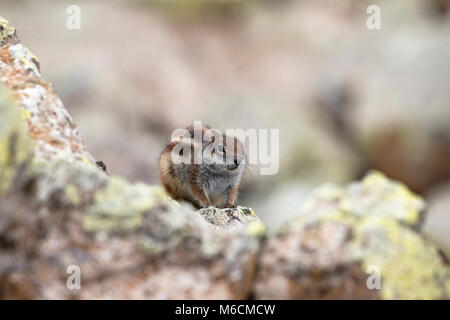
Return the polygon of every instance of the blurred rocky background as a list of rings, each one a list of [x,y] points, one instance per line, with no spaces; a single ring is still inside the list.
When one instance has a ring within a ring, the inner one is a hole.
[[[323,182],[345,183],[359,178],[370,169],[379,169],[390,177],[401,181],[430,201],[427,228],[431,236],[448,244],[448,223],[450,215],[448,184],[450,173],[450,6],[447,0],[348,1],[314,0],[293,1],[248,0],[97,1],[3,0],[0,5],[0,13],[17,28],[20,39],[40,59],[42,75],[51,82],[77,124],[93,157],[106,163],[109,171],[135,182],[158,183],[157,164],[159,154],[174,128],[187,126],[197,119],[217,128],[249,128],[280,129],[280,172],[273,176],[261,176],[257,167],[249,167],[238,203],[253,208],[272,231],[298,213],[301,203],[314,187]],[[366,28],[367,8],[372,3],[381,7],[381,31]],[[81,10],[81,30],[66,29],[67,6],[77,4]]]

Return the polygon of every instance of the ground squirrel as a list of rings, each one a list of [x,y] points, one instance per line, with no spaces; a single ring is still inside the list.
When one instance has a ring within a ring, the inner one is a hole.
[[[239,184],[246,165],[245,149],[242,143],[236,138],[227,136],[219,131],[206,126],[201,126],[195,129],[191,126],[182,131],[181,135],[173,134],[171,143],[165,147],[160,157],[159,171],[161,182],[171,197],[176,200],[184,200],[190,202],[197,208],[210,206],[227,207],[233,206],[237,197]]]

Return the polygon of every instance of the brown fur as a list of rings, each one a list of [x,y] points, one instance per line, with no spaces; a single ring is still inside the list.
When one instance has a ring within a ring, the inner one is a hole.
[[[243,169],[241,168],[233,172],[234,169],[227,170],[220,166],[220,174],[211,173],[207,173],[207,168],[204,163],[198,164],[193,163],[182,166],[172,163],[171,154],[174,147],[181,143],[187,143],[191,148],[193,161],[194,130],[192,126],[186,128],[192,140],[188,141],[181,139],[176,139],[166,146],[162,152],[160,158],[159,173],[161,182],[170,196],[175,200],[188,201],[197,208],[210,206],[212,205],[229,207],[234,205],[237,198],[239,185]],[[245,166],[245,156],[243,147],[238,140],[234,138],[231,146],[226,145],[226,136],[223,134],[223,144],[225,148],[224,156],[228,152],[234,153],[231,156],[239,161],[238,165]],[[204,141],[204,133],[210,127],[202,127],[202,153],[206,147],[215,140]]]

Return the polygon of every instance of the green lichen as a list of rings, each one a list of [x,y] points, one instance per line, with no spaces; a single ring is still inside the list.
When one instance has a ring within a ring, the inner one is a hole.
[[[26,120],[31,118],[32,115],[30,111],[25,109],[19,109],[21,110],[21,114],[23,118],[24,119]]]
[[[0,195],[9,189],[10,184],[16,173],[17,168],[29,159],[31,154],[31,145],[21,116],[19,110],[15,105],[5,88],[0,87]]]
[[[40,66],[38,58],[27,48],[22,45],[23,44],[18,43],[16,44],[11,44],[9,47],[9,51],[11,55],[12,58],[17,59],[20,63],[24,65],[25,69],[33,71],[35,75],[40,76],[39,66],[40,68]]]
[[[390,180],[378,172],[370,172],[361,182],[350,184],[346,189],[333,185],[325,185],[315,190],[310,198],[302,206],[300,216],[280,230],[281,234],[298,232],[306,226],[315,227],[330,221],[337,222],[350,227],[352,231],[351,248],[350,256],[352,261],[360,261],[364,271],[373,264],[381,270],[382,281],[381,296],[385,299],[437,299],[450,297],[450,269],[441,262],[436,247],[409,227],[417,224],[420,213],[424,206],[424,202],[401,183]]]
[[[15,30],[14,28],[9,26],[9,22],[7,20],[0,16],[0,43],[2,42],[10,36],[11,36],[15,34]]]
[[[165,250],[164,244],[160,242],[156,241],[149,237],[145,237],[140,240],[139,244],[139,248],[143,251],[149,255],[153,256],[154,255],[158,255],[164,252]]]
[[[352,224],[357,222],[365,217],[372,216],[382,217],[386,219],[395,220],[410,225],[416,225],[419,221],[420,213],[424,207],[424,201],[412,192],[403,184],[399,182],[391,180],[381,173],[376,171],[372,171],[360,182],[351,184],[346,188],[331,184],[326,184],[317,188],[301,207],[301,214],[284,230],[287,231],[297,229],[303,225],[306,220],[311,220],[308,213],[315,212],[315,220],[327,219],[328,220],[344,221]]]
[[[38,57],[31,52],[28,48],[25,48],[26,52],[27,52],[27,56],[29,56],[31,61],[35,64],[37,68],[39,68],[39,64],[40,64]]]
[[[384,299],[441,299],[450,297],[450,269],[442,264],[436,249],[432,244],[425,240],[417,233],[397,221],[384,219],[377,217],[366,218],[354,228],[356,234],[355,241],[365,252],[361,263],[365,271],[369,266],[374,265],[380,269],[382,278],[381,289],[381,294]]]
[[[70,205],[77,207],[90,204],[95,192],[105,185],[108,177],[101,172],[98,168],[89,163],[85,163],[71,158],[57,157],[53,159],[45,159],[38,157],[34,157],[31,162],[28,169],[28,174],[35,178],[35,197],[37,201],[46,204],[50,203],[57,198],[61,201]]]
[[[258,238],[263,237],[266,233],[267,229],[264,223],[263,223],[259,221],[257,222],[250,223],[248,227],[247,228],[247,234],[252,237]]]
[[[339,206],[342,211],[348,212],[356,216],[373,215],[382,216],[388,219],[395,219],[411,225],[417,224],[420,216],[420,212],[424,207],[424,203],[422,199],[413,193],[403,184],[396,181],[390,180],[380,172],[372,171],[359,183],[350,185],[345,192],[345,196],[340,198]]]
[[[65,192],[67,199],[69,199],[70,203],[75,206],[79,206],[81,202],[81,199],[77,189],[76,185],[72,184],[68,184],[66,187]]]
[[[215,256],[220,253],[223,249],[224,245],[214,239],[211,239],[211,241],[206,241],[202,242],[202,246],[201,250],[204,256],[208,257],[212,257]]]
[[[142,214],[146,211],[162,203],[166,197],[164,190],[158,186],[149,186],[141,183],[135,184],[131,184],[119,177],[113,177],[109,179],[105,188],[96,192],[93,205],[89,208],[84,219],[84,226],[85,230],[93,232],[107,232],[128,230],[136,228],[140,226],[142,221]]]
[[[40,74],[36,64],[35,64],[33,60],[28,58],[29,57],[23,56],[19,56],[17,57],[20,62],[24,64],[25,68],[28,69],[32,70],[36,75],[38,75]]]
[[[209,15],[214,14],[219,14],[222,16],[228,14],[232,14],[237,12],[241,12],[249,6],[254,1],[250,0],[213,0],[215,1],[207,0],[169,0],[171,1],[163,0],[152,0],[152,5],[156,5],[167,10],[172,14],[180,18],[183,17],[189,17],[207,14]],[[146,0],[139,0],[144,2]]]

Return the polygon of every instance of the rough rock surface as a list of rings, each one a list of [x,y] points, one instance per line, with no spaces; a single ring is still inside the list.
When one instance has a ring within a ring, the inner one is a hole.
[[[19,42],[13,29],[0,17],[0,75],[3,83],[0,89],[0,298],[54,299],[127,298],[145,299],[248,298],[448,298],[450,290],[449,269],[440,258],[436,247],[414,230],[424,203],[404,186],[375,173],[346,188],[328,185],[319,188],[303,205],[300,215],[275,236],[268,239],[264,247],[265,227],[250,208],[239,207],[231,209],[205,208],[196,213],[191,207],[169,200],[162,187],[130,183],[119,177],[110,177],[96,167],[67,111],[49,84],[41,78],[37,61]],[[368,290],[366,269],[375,265],[381,270],[382,290]],[[81,269],[81,290],[68,289],[66,282],[68,278],[67,269],[72,264]]]
[[[3,84],[0,103],[0,173],[1,190],[0,207],[0,298],[191,298],[220,298],[227,299],[248,297],[262,233],[259,220],[255,218],[226,228],[212,228],[207,212],[204,219],[191,208],[169,200],[161,187],[130,183],[118,177],[109,177],[96,167],[67,111],[49,84],[42,80],[36,59],[20,44],[13,28],[9,27],[6,20],[1,19],[0,71]],[[78,265],[81,271],[81,290],[69,290],[66,286],[68,265]],[[242,214],[242,209],[237,209],[236,217]],[[173,291],[174,280],[177,285]]]
[[[3,83],[11,92],[16,104],[20,107],[23,117],[27,120],[30,137],[34,140],[35,151],[36,155],[48,159],[57,157],[82,159],[91,163],[93,159],[89,154],[70,115],[65,108],[50,84],[42,79],[39,69],[40,67],[38,59],[25,47],[18,40],[15,29],[8,25],[8,21],[0,17],[0,41],[1,45],[0,58],[0,77]]]
[[[361,182],[350,184],[346,189],[331,184],[319,187],[302,207],[300,215],[283,228],[275,237],[269,240],[263,251],[255,287],[255,297],[261,299],[394,299],[430,299],[449,298],[450,280],[450,271],[432,243],[424,239],[413,228],[419,223],[419,214],[424,205],[423,201],[401,184],[390,180],[381,174],[375,172],[366,176]],[[381,288],[369,290],[366,282],[375,281],[370,277],[376,270],[381,276]]]

